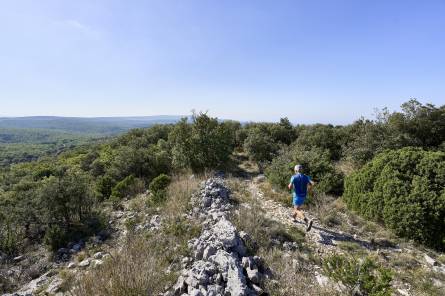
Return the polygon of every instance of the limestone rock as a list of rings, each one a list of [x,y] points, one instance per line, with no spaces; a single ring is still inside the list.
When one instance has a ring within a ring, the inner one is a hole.
[[[72,269],[76,267],[76,264],[74,262],[70,262],[67,266],[68,269]]]
[[[80,267],[86,267],[90,265],[90,259],[86,259],[82,261],[77,265]]]
[[[60,290],[62,283],[63,285],[63,280],[60,278],[56,278],[50,283],[45,291],[50,294],[52,294],[56,293]]]
[[[104,253],[102,252],[98,252],[94,254],[93,257],[95,259],[101,259],[103,257]]]
[[[428,255],[426,253],[424,256],[424,261],[425,259],[426,263],[432,266],[437,266],[439,265],[437,261]]]

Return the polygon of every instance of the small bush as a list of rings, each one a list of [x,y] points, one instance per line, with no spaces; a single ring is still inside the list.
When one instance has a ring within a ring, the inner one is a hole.
[[[51,225],[47,230],[45,234],[44,241],[46,245],[51,249],[49,250],[55,251],[64,246],[68,241],[66,233],[67,232],[57,225]]]
[[[5,224],[0,226],[0,251],[5,253],[10,256],[14,256],[17,252],[19,248],[19,242],[22,238],[22,235],[12,226],[10,222],[9,223],[7,220]]]
[[[122,199],[123,198],[132,196],[143,191],[144,189],[144,185],[143,181],[139,179],[134,177],[134,175],[130,175],[125,178],[121,181],[119,182],[113,187],[112,192],[110,198],[112,201],[116,202]]]
[[[370,296],[390,296],[392,291],[391,286],[392,276],[390,271],[380,266],[369,257],[362,259],[357,259],[354,257],[348,257],[341,255],[333,255],[323,260],[323,269],[328,276],[334,280],[341,283],[346,286],[349,295],[356,295],[354,294],[358,289],[362,295],[363,294]]]
[[[166,190],[171,181],[170,177],[164,174],[162,174],[153,179],[149,185],[149,189],[152,195],[152,200],[156,203],[163,201],[166,197]]]
[[[171,182],[171,178],[163,173],[152,180],[149,185],[149,190],[153,192],[156,192],[161,190],[165,190],[170,183]]]
[[[399,150],[387,151],[379,155],[361,169],[346,179],[344,199],[349,208],[368,218],[382,222],[400,236],[412,239],[438,249],[445,248],[445,205],[445,152],[438,152],[427,151],[417,148],[404,148]]]
[[[93,235],[106,228],[108,219],[103,214],[99,213],[93,213],[88,217],[84,217],[84,221],[81,223],[77,223],[66,226],[57,225],[57,224],[52,225],[46,230],[44,238],[44,243],[48,246],[51,251],[57,251],[59,248],[64,247],[70,242],[77,241],[88,237]]]

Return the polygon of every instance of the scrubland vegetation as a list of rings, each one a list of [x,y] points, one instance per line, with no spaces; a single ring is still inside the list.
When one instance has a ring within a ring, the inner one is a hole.
[[[74,295],[145,295],[149,290],[151,295],[156,295],[163,291],[165,286],[173,285],[178,275],[175,271],[167,271],[171,264],[180,265],[180,257],[188,255],[187,241],[193,237],[199,234],[200,226],[184,219],[183,215],[186,213],[192,193],[197,190],[200,179],[196,178],[191,179],[185,176],[175,176],[169,186],[164,183],[165,186],[158,184],[165,181],[156,181],[159,190],[165,193],[165,199],[156,203],[157,211],[163,213],[165,227],[155,232],[135,233],[131,226],[129,226],[129,233],[120,252],[113,253],[113,259],[79,279],[70,281]],[[154,211],[152,206],[142,199],[138,205],[139,216]]]
[[[104,135],[82,134],[77,134],[46,129],[34,129],[28,128],[24,129],[14,128],[4,128],[0,127],[0,168],[16,163],[36,160],[40,157],[49,156],[53,156],[65,151],[72,149],[79,146],[91,144],[100,141]]]
[[[285,117],[277,123],[250,123],[242,125],[233,121],[219,121],[204,114],[195,114],[190,122],[186,119],[175,124],[157,125],[144,129],[136,129],[102,143],[95,143],[71,149],[51,158],[6,166],[0,172],[0,252],[7,258],[11,258],[43,243],[51,250],[56,250],[69,242],[95,234],[108,227],[104,206],[119,207],[120,202],[149,190],[153,198],[142,206],[147,212],[161,206],[169,216],[163,239],[151,236],[144,238],[130,236],[125,253],[117,254],[112,268],[101,267],[100,278],[95,272],[88,274],[76,289],[78,295],[121,295],[122,291],[133,291],[135,295],[145,290],[159,291],[160,285],[171,283],[171,278],[160,274],[175,258],[167,246],[178,245],[177,252],[187,252],[184,244],[196,225],[185,225],[180,217],[186,210],[191,191],[197,185],[183,173],[193,173],[197,176],[214,169],[237,173],[233,168],[239,154],[249,158],[251,163],[267,176],[269,182],[262,185],[279,199],[283,195],[294,165],[299,162],[317,183],[311,203],[314,210],[322,210],[320,199],[338,199],[337,206],[340,211],[352,210],[366,219],[374,221],[363,226],[370,230],[383,226],[402,238],[410,239],[440,251],[445,250],[445,106],[422,105],[414,99],[402,105],[402,112],[381,111],[375,120],[360,119],[347,126],[321,125],[292,125]],[[259,210],[247,211],[237,223],[261,243],[250,247],[277,269],[283,269],[282,278],[268,284],[271,291],[277,291],[275,295],[290,295],[296,291],[285,283],[296,280],[284,277],[288,263],[280,261],[278,251],[261,237],[282,237],[300,243],[303,235],[280,227],[262,217]],[[369,295],[383,295],[388,282],[389,273],[371,261],[357,263],[346,258],[332,258],[324,267],[332,277],[358,277],[350,280],[370,281]],[[338,274],[339,270],[355,270],[357,266],[371,270],[363,279],[360,274]],[[340,218],[325,212],[323,223],[336,225]],[[143,282],[131,277],[134,269],[144,271],[138,275],[150,279]],[[128,272],[128,277],[116,278]]]

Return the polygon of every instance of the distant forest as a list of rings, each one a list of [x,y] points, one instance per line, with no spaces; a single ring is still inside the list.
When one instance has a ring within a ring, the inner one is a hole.
[[[173,123],[179,120],[181,116],[163,116],[129,117],[76,118],[39,116],[37,117],[0,118],[0,167],[20,162],[36,160],[40,157],[54,155],[75,147],[100,141],[105,138],[119,134],[133,128],[149,127],[154,124],[167,123]]]

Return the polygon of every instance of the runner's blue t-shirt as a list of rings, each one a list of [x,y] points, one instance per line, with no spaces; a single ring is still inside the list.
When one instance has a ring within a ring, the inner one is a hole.
[[[311,180],[309,176],[299,173],[292,176],[290,181],[293,185],[294,192],[296,196],[301,197],[306,197],[307,193],[307,186],[310,182]]]

